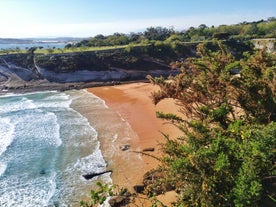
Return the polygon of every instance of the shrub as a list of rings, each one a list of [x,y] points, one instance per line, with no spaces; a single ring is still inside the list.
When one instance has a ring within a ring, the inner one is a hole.
[[[271,196],[261,181],[267,176],[275,175],[276,124],[276,120],[275,69],[276,57],[263,51],[257,51],[241,60],[236,60],[225,45],[220,42],[215,42],[217,50],[213,51],[207,48],[205,44],[199,44],[197,51],[198,57],[188,59],[183,63],[179,63],[182,70],[180,74],[167,80],[163,78],[150,78],[151,82],[159,86],[161,90],[152,94],[153,99],[155,104],[166,98],[175,98],[181,107],[184,118],[170,114],[158,113],[158,117],[171,121],[183,132],[182,136],[175,139],[166,137],[167,141],[162,147],[164,154],[163,161],[160,167],[166,174],[167,178],[176,186],[176,190],[179,194],[179,200],[176,206],[257,206],[260,200],[266,196]],[[241,74],[233,75],[231,71],[238,68]]]

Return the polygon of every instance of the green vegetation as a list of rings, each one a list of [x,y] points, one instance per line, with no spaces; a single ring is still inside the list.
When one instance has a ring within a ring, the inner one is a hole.
[[[276,87],[276,59],[275,55],[268,54],[263,50],[248,54],[238,61],[221,42],[217,42],[215,50],[209,50],[205,44],[199,44],[197,51],[198,57],[188,58],[185,62],[177,63],[182,69],[180,74],[167,80],[163,78],[150,78],[153,84],[160,86],[160,91],[153,93],[153,99],[156,104],[166,98],[175,98],[181,107],[182,117],[170,114],[158,113],[158,117],[170,121],[183,132],[183,136],[173,139],[166,135],[166,142],[162,147],[164,154],[159,170],[166,172],[166,176],[157,180],[146,188],[149,193],[153,194],[160,184],[168,182],[171,186],[175,186],[179,196],[176,206],[241,206],[258,206],[262,200],[266,199],[270,202],[275,202],[275,196],[263,182],[269,176],[276,175],[275,163],[276,159]],[[239,69],[239,74],[234,75],[233,71]]]
[[[176,67],[181,67],[181,73],[166,79],[162,77],[156,78],[149,77],[150,81],[160,87],[160,91],[153,93],[152,97],[155,104],[167,98],[174,98],[181,107],[182,116],[157,112],[157,117],[170,121],[183,132],[182,136],[170,139],[169,135],[164,134],[166,141],[162,146],[163,155],[160,159],[160,166],[144,175],[151,180],[146,185],[145,193],[153,200],[152,206],[165,206],[156,200],[156,196],[174,188],[178,195],[178,199],[174,206],[209,207],[219,207],[234,206],[238,207],[267,206],[275,206],[276,194],[270,182],[271,177],[276,176],[276,60],[276,56],[261,50],[245,53],[242,58],[233,56],[227,46],[221,42],[216,41],[212,43],[198,44],[197,49],[197,57],[192,57],[175,63]],[[100,203],[102,197],[90,197],[95,202],[92,206]],[[110,189],[100,193],[108,193]]]
[[[57,54],[76,53],[81,52],[100,51],[106,51],[110,50],[123,49],[127,47],[129,45],[121,45],[117,46],[113,46],[95,47],[66,47],[62,49],[60,48],[47,48],[47,49],[42,47],[40,48],[36,48],[35,53],[36,54]],[[28,50],[31,48],[27,49],[21,50],[18,48],[16,49],[8,49],[0,50],[0,55],[9,54],[21,54],[28,53]],[[135,46],[134,44],[133,46]]]
[[[276,18],[272,17],[266,20],[262,20],[257,22],[244,22],[239,24],[231,25],[221,25],[217,27],[209,27],[204,24],[199,25],[197,28],[191,26],[188,30],[179,32],[173,30],[173,28],[153,27],[149,27],[143,32],[126,34],[120,33],[115,33],[112,35],[105,36],[100,34],[88,39],[84,40],[80,42],[75,45],[68,44],[65,48],[73,48],[71,47],[79,48],[84,47],[88,48],[93,47],[102,47],[123,45],[134,44],[155,44],[156,41],[161,41],[164,43],[170,44],[174,43],[175,44],[191,42],[199,42],[211,40],[215,38],[223,40],[227,40],[230,38],[233,40],[237,40],[241,41],[248,40],[255,38],[267,38],[276,37]]]
[[[85,200],[80,201],[80,206],[83,207],[92,207],[97,205],[98,204],[102,204],[106,201],[107,197],[112,196],[113,196],[115,190],[115,186],[114,186],[107,184],[103,184],[99,182],[96,183],[98,188],[97,190],[91,190],[90,195],[91,196],[89,201],[83,201]]]
[[[68,47],[68,46],[62,49],[58,48],[52,49],[51,48],[45,49],[41,49],[36,51],[37,54],[53,54],[70,53],[84,52],[95,51],[102,51],[118,49],[126,48],[128,46],[126,45],[116,45],[118,46],[113,46],[95,47]]]

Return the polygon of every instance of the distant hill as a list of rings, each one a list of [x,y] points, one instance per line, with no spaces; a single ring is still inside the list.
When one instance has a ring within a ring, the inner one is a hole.
[[[6,38],[0,38],[0,44],[29,44],[33,43],[33,40],[20,39]]]

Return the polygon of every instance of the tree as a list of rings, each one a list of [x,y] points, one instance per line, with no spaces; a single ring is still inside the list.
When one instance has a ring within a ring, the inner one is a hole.
[[[274,21],[276,21],[276,17],[271,17],[267,18],[268,23],[269,22]]]
[[[34,53],[37,49],[37,47],[32,47],[28,49],[27,52],[29,54],[34,54]]]
[[[169,79],[148,77],[152,83],[160,86],[160,91],[153,93],[153,100],[155,104],[166,98],[175,98],[181,107],[182,117],[171,114],[157,113],[158,117],[170,121],[182,131],[183,135],[175,139],[165,136],[166,142],[162,147],[164,154],[160,168],[165,172],[169,181],[175,186],[179,196],[178,206],[256,206],[261,198],[269,196],[261,180],[267,176],[276,175],[275,169],[276,129],[275,117],[276,107],[275,82],[275,56],[259,51],[240,60],[236,60],[227,48],[220,42],[215,42],[216,50],[212,51],[203,44],[199,45],[197,51],[198,57],[188,59],[179,65],[182,69],[181,73]],[[240,70],[240,74],[233,75],[234,68]]]
[[[201,30],[203,30],[208,28],[208,26],[204,24],[201,24],[197,27]]]
[[[229,33],[215,33],[214,35],[213,33],[213,38],[215,38],[219,40],[225,40],[229,39],[230,35]]]
[[[137,43],[141,41],[142,34],[140,33],[130,33],[129,36],[130,42],[134,42]]]
[[[96,35],[94,38],[100,40],[106,39],[105,38],[105,36],[101,34]]]
[[[148,27],[144,33],[145,37],[150,40],[155,40],[164,41],[166,39],[174,32],[173,29],[171,29],[160,27],[149,27],[149,29]]]
[[[71,43],[67,43],[69,44],[65,45],[66,46],[63,48],[68,49],[72,48],[72,44]]]
[[[115,33],[112,35],[108,36],[105,42],[109,45],[115,46],[116,45],[125,45],[129,43],[129,37],[128,39],[127,35],[119,33]]]
[[[236,86],[239,91],[239,96],[237,100],[246,113],[247,119],[255,122],[262,123],[266,124],[272,121],[276,121],[276,69],[275,65],[276,63],[276,59],[275,55],[267,53],[264,49],[254,53],[254,55],[248,55],[244,59],[240,61],[240,66],[242,67],[240,80],[236,82]]]

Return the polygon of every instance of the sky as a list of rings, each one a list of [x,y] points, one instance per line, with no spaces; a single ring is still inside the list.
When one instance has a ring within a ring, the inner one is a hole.
[[[39,37],[91,37],[99,34],[108,35],[117,32],[121,33],[142,32],[147,28],[153,26],[172,27],[176,30],[185,30],[192,26],[196,27],[203,23],[209,26],[217,26],[223,24],[234,24],[244,22],[256,21],[270,17],[276,17],[276,0],[174,0],[0,0],[0,38],[16,38]]]

